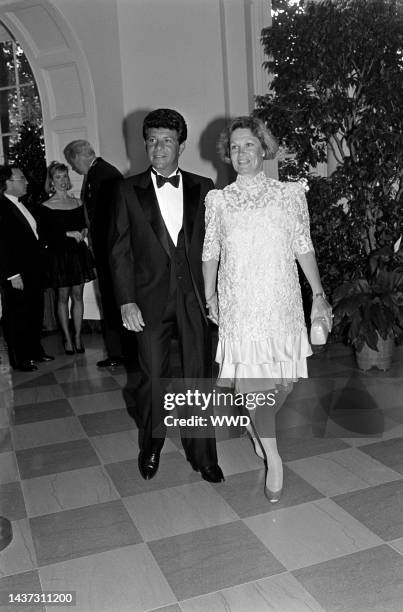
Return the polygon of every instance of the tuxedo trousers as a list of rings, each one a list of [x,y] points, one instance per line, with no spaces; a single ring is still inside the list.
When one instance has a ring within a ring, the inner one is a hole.
[[[43,318],[43,289],[32,283],[24,279],[24,289],[14,289],[9,281],[6,285],[3,294],[4,299],[3,306],[3,323],[4,335],[8,348],[10,363],[13,367],[17,367],[22,363],[33,359],[39,357],[44,353],[40,342]]]
[[[199,304],[194,292],[184,292],[179,285],[169,297],[160,323],[148,329],[147,324],[142,331],[136,334],[141,381],[135,392],[135,408],[131,413],[139,427],[139,446],[146,453],[161,449],[165,441],[166,433],[165,416],[172,414],[166,410],[165,402],[166,392],[178,390],[183,392],[185,385],[195,389],[200,384],[211,381],[211,346],[209,329],[201,313]],[[192,426],[180,428],[182,444],[187,458],[195,467],[205,467],[217,464],[217,456],[214,430],[211,426],[203,427]],[[178,345],[182,377],[173,378],[170,360],[170,353],[174,337],[178,339]],[[200,409],[193,408],[187,413],[200,414]]]

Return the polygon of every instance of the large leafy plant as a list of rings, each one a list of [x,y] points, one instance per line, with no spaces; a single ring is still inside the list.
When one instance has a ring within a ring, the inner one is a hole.
[[[351,344],[360,352],[365,342],[372,350],[377,350],[379,336],[385,340],[390,336],[397,337],[403,328],[403,249],[399,250],[400,240],[393,247],[385,246],[371,253],[366,264],[365,275],[343,283],[333,294],[333,302],[336,319],[343,327]]]
[[[301,174],[331,158],[334,171],[326,178],[309,177],[310,189],[307,195],[311,216],[311,227],[325,286],[329,293],[346,280],[363,277],[367,271],[366,262],[371,253],[396,240],[400,236],[403,219],[403,115],[401,108],[403,89],[403,19],[401,6],[394,0],[325,0],[315,2],[272,0],[276,10],[272,27],[262,30],[262,40],[267,58],[265,66],[271,77],[268,93],[257,98],[257,114],[264,119],[286,149],[294,155],[294,164]]]

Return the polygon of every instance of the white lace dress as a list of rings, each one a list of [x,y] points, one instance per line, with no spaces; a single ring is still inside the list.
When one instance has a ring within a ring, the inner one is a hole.
[[[304,319],[296,259],[296,255],[313,251],[309,228],[309,217],[304,188],[300,183],[284,183],[266,177],[263,171],[252,178],[239,176],[235,182],[223,189],[209,191],[206,200],[206,231],[202,260],[218,260],[219,339],[216,358],[220,368],[217,384],[223,386],[234,386],[237,393],[268,390],[307,376],[307,357],[312,354]]]

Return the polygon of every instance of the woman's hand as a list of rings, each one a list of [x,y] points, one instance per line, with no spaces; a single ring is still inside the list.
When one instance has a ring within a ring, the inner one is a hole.
[[[313,297],[312,307],[310,316],[311,322],[316,318],[324,318],[326,321],[330,332],[332,328],[333,320],[332,307],[323,295],[318,295]]]
[[[75,239],[77,243],[81,242],[83,239],[82,233],[79,231],[67,231],[66,234],[67,237],[70,237]]]
[[[206,299],[206,308],[208,309],[208,313],[207,318],[209,318],[214,324],[218,325],[219,316],[218,303],[218,297],[216,291],[215,293],[210,296],[210,297]]]

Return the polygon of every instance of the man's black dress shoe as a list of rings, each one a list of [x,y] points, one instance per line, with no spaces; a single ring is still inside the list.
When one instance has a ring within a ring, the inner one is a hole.
[[[31,359],[30,361],[22,362],[19,365],[18,363],[17,369],[23,372],[32,372],[38,370],[38,368]]]
[[[225,480],[222,470],[218,464],[209,466],[198,467],[192,464],[193,469],[198,472],[200,472],[201,477],[206,481],[214,483],[218,483]]]
[[[149,480],[153,478],[157,472],[159,465],[160,455],[160,451],[154,451],[147,455],[141,451],[139,454],[138,461],[138,465],[141,476],[146,480]]]
[[[55,358],[52,356],[45,354],[42,355],[34,358],[34,361],[39,362],[49,362],[54,360]]]
[[[123,361],[121,358],[117,358],[111,357],[104,360],[98,361],[96,365],[101,368],[108,367],[116,367],[122,365]]]

